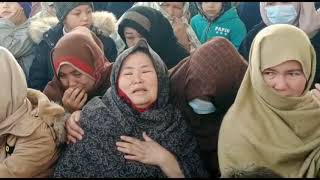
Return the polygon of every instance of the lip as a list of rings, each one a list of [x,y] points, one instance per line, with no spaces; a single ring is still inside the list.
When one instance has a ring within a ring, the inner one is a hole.
[[[138,93],[141,92],[145,92],[148,90],[145,88],[139,87],[141,88],[136,88],[132,90],[132,94]]]

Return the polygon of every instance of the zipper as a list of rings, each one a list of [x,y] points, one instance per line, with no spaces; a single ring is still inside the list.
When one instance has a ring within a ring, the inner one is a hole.
[[[205,30],[205,42],[207,42],[208,38],[208,33],[210,29],[211,25],[213,21],[209,21],[209,23]]]

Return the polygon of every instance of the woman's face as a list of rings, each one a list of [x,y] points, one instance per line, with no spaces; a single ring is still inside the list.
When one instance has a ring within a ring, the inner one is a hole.
[[[90,28],[92,25],[92,8],[88,5],[80,5],[70,11],[67,15],[64,22],[64,25],[67,31],[70,31],[75,28],[79,26],[84,26],[88,28]]]
[[[22,8],[19,4],[20,3],[14,2],[0,2],[0,17],[3,18],[8,18],[15,14],[19,9],[23,9]]]
[[[139,33],[134,29],[130,27],[125,27],[124,30],[124,34],[126,42],[126,43],[128,47],[129,48],[135,45],[142,37],[140,33]]]
[[[158,89],[158,81],[156,72],[152,62],[149,56],[142,52],[137,52],[128,56],[122,65],[119,76],[118,83],[120,89],[126,94],[133,104],[139,108],[145,108],[149,106],[154,103],[157,99]]]
[[[58,77],[60,80],[64,88],[64,89],[73,88],[77,88],[84,89],[87,93],[92,91],[94,88],[95,81],[87,75],[86,75],[82,73],[72,66],[68,64],[64,64],[63,66],[62,64],[59,70]]]
[[[52,4],[53,5],[49,5],[48,10],[47,10],[50,15],[52,16],[56,16],[56,11],[54,5]]]
[[[307,81],[300,63],[294,60],[290,60],[275,66],[266,69],[262,71],[262,74],[265,81],[268,86],[271,87],[274,91],[280,95],[288,97],[297,97],[301,96],[305,89]]]
[[[222,2],[202,2],[202,8],[205,14],[211,18],[213,19],[217,17],[222,9]]]
[[[164,2],[161,4],[161,8],[165,11],[171,16],[169,17],[174,17],[181,18],[183,16],[183,12],[184,4],[186,2]]]

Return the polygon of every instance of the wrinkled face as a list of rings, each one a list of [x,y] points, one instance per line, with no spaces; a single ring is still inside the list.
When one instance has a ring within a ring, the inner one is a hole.
[[[165,11],[171,16],[169,17],[174,17],[181,18],[183,16],[183,12],[184,2],[164,2],[161,4],[161,8]]]
[[[88,28],[90,28],[92,25],[92,8],[88,5],[80,5],[70,11],[67,15],[64,22],[64,25],[67,31],[70,31],[75,28],[79,26],[84,26]]]
[[[154,103],[157,99],[158,89],[158,82],[157,75],[152,62],[149,56],[142,52],[137,52],[128,56],[122,65],[119,76],[118,83],[120,89],[126,94],[133,104],[139,108],[145,108],[149,106]]]
[[[126,43],[128,47],[129,48],[135,45],[142,37],[140,33],[139,33],[134,29],[130,27],[125,27],[124,30],[124,34],[126,42]]]
[[[306,86],[307,80],[303,72],[301,65],[298,61],[292,60],[290,60],[275,66],[263,70],[262,74],[265,81],[267,85],[273,89],[274,91],[280,95],[288,97],[297,97],[301,96],[304,91]]]
[[[94,87],[95,81],[87,75],[82,73],[76,69],[72,66],[68,64],[64,64],[62,65],[61,66],[58,75],[58,77],[60,80],[64,88],[64,89],[73,88],[77,88],[84,89],[87,93],[92,91]]]
[[[202,8],[206,15],[210,17],[212,19],[216,18],[219,14],[222,9],[222,2],[202,2]]]
[[[14,2],[0,2],[0,17],[3,18],[8,18],[12,16],[16,12],[20,9],[22,9],[22,7],[18,4],[20,3]]]

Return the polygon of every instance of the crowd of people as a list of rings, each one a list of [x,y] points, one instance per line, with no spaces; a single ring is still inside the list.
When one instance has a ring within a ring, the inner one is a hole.
[[[0,177],[153,177],[185,178],[234,177],[320,177],[320,123],[320,61],[320,2],[25,2],[0,2],[0,75],[3,86],[0,91]]]

